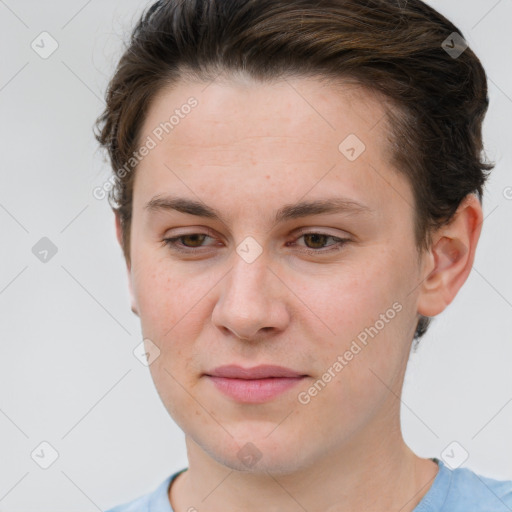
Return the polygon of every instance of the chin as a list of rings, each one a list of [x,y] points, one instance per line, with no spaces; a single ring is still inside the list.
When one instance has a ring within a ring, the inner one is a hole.
[[[285,475],[292,474],[301,469],[305,468],[307,464],[305,460],[304,445],[299,439],[296,440],[297,446],[289,446],[276,436],[274,440],[265,439],[268,434],[268,430],[260,439],[239,441],[233,441],[229,448],[229,453],[226,449],[220,454],[218,450],[219,445],[212,446],[206,450],[213,459],[232,470],[256,475],[260,474]]]

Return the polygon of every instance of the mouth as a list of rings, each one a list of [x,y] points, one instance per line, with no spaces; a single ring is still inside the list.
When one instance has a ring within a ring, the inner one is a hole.
[[[238,402],[247,403],[262,403],[268,401],[289,390],[307,377],[306,375],[288,368],[272,365],[262,365],[251,368],[245,368],[235,365],[228,365],[219,367],[204,375],[212,382],[219,391]]]
[[[302,373],[282,366],[272,365],[261,365],[247,369],[237,365],[225,365],[216,368],[205,375],[210,376],[237,379],[256,379],[279,378],[293,378],[307,376]]]

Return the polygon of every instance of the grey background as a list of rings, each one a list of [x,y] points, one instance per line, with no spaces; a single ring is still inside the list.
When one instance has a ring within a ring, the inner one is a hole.
[[[91,191],[109,178],[109,170],[92,135],[92,123],[102,110],[104,90],[122,50],[121,45],[146,3],[129,0],[60,0],[51,2],[0,0],[0,116],[1,163],[0,184],[0,335],[2,340],[0,363],[0,511],[91,511],[104,509],[150,491],[170,473],[187,466],[184,435],[168,415],[160,401],[147,369],[131,353],[142,340],[138,318],[131,314],[124,261],[115,237],[114,218],[106,200],[95,200]],[[512,1],[438,0],[428,2],[456,23],[483,63],[489,77],[491,106],[484,127],[487,155],[497,163],[486,190],[484,205],[485,220],[473,271],[454,302],[437,318],[410,362],[403,395],[402,418],[405,440],[415,452],[424,457],[440,456],[448,445],[456,440],[470,455],[463,465],[492,478],[512,479],[512,379],[510,369],[512,357],[512,274],[509,269],[512,251],[512,148],[509,125],[512,114],[511,29]],[[60,47],[44,60],[30,46],[42,31],[48,31]],[[31,248],[43,237],[48,237],[59,251],[45,263],[36,258]],[[42,459],[50,454],[39,446],[43,440],[51,444],[60,456],[48,469],[42,469],[30,455],[35,449]]]

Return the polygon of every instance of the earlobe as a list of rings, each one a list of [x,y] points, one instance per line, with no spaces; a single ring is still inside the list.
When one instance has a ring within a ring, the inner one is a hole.
[[[129,268],[128,270],[128,278],[129,288],[131,303],[131,310],[135,315],[139,316],[139,314],[137,308],[132,286],[131,274]]]
[[[440,229],[436,235],[428,260],[431,270],[427,268],[423,278],[418,299],[418,313],[430,317],[435,316],[440,313],[452,302],[469,275],[472,267],[483,220],[482,208],[476,195],[470,194],[461,204],[450,224]]]
[[[131,269],[130,265],[127,265],[127,273],[128,283],[130,298],[130,306],[131,310],[135,315],[139,316],[138,310],[137,310],[135,297],[133,289],[132,278]]]
[[[138,316],[139,316],[133,291],[131,271],[131,265],[127,262],[126,268],[127,272],[128,283],[130,296],[131,306],[131,311]],[[123,251],[123,242],[122,231],[119,213],[115,211],[115,221],[116,237],[121,248]]]
[[[115,221],[116,238],[121,248],[122,250],[123,248],[122,229],[120,215],[118,211],[114,211]]]

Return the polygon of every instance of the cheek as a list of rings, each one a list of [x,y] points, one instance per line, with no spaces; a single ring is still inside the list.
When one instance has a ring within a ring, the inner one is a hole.
[[[411,296],[406,297],[412,287],[407,279],[407,265],[398,265],[396,255],[381,252],[379,260],[352,268],[339,274],[311,295],[311,302],[324,323],[329,327],[331,335],[324,337],[322,361],[325,370],[332,366],[341,355],[343,368],[339,373],[339,382],[344,381],[342,393],[360,397],[374,388],[376,392],[385,385],[379,382],[378,375],[386,384],[400,372],[407,358],[410,345],[409,332],[411,319],[414,315]],[[304,290],[309,287],[305,283]]]
[[[349,268],[341,265],[339,269],[320,279],[316,277],[313,281],[308,277],[302,278],[299,296],[307,298],[305,302],[329,328],[329,332],[338,340],[350,340],[355,337],[366,328],[371,326],[396,302],[403,302],[403,289],[397,269],[387,264],[381,259],[377,262],[351,264]]]
[[[169,374],[173,375],[186,387],[194,385],[194,378],[187,385],[183,380],[195,374],[193,365],[197,358],[195,340],[199,339],[207,318],[206,308],[210,307],[206,292],[213,286],[203,281],[178,270],[167,261],[156,261],[152,263],[149,256],[143,264],[135,267],[134,292],[137,303],[143,337],[151,340],[160,350],[159,357],[149,366],[155,381],[162,382],[166,390],[170,386],[173,390],[176,383]]]
[[[181,321],[190,321],[190,317],[193,313],[192,309],[198,293],[194,288],[194,280],[184,275],[171,266],[170,262],[156,258],[150,254],[141,254],[133,263],[133,291],[137,304],[142,328],[145,336],[161,339],[165,334],[165,338],[171,337],[175,328]]]

